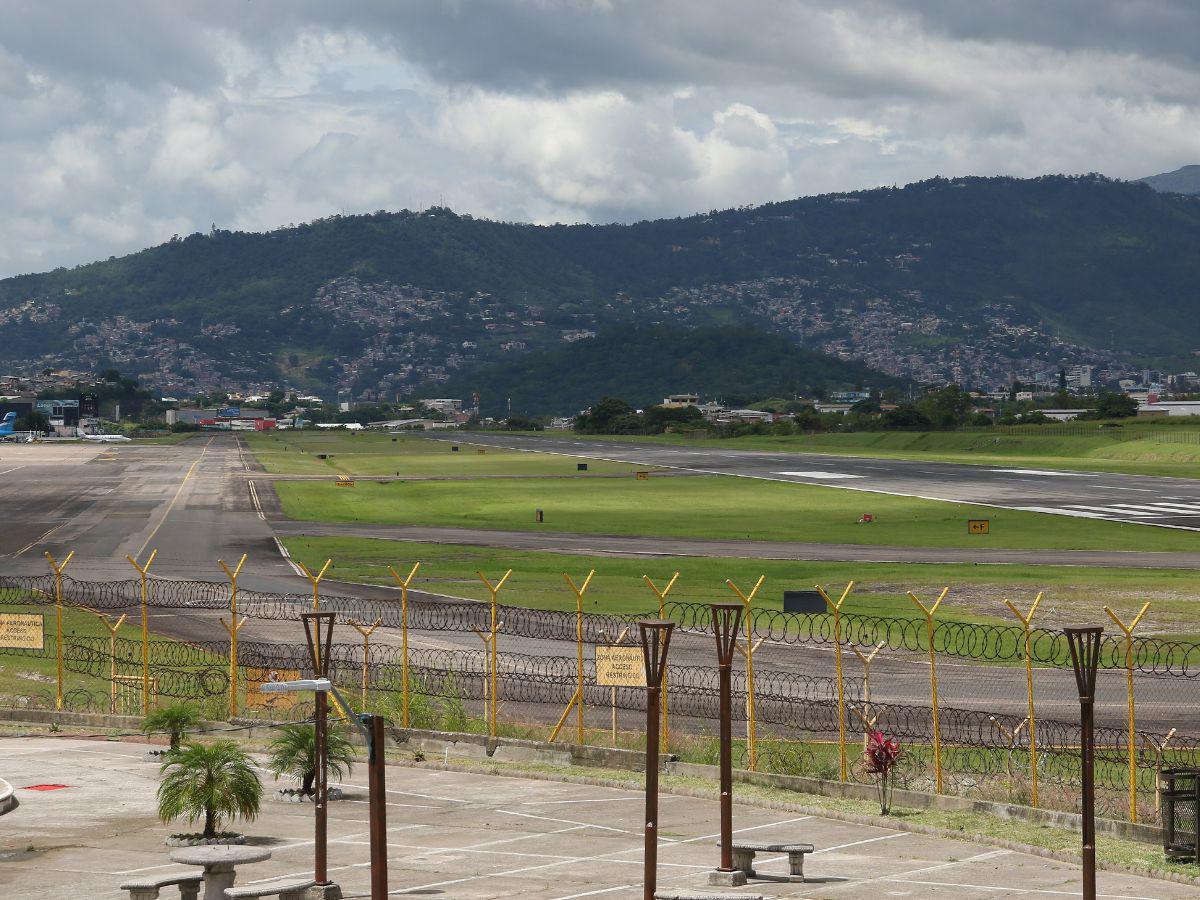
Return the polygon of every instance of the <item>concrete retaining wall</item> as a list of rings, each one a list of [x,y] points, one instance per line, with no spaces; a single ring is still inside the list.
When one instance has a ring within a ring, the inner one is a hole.
[[[633,771],[644,771],[645,756],[639,751],[505,738],[491,739],[485,735],[392,728],[388,732],[397,745],[407,750],[420,751],[428,758],[485,759],[500,762],[529,762],[561,766],[582,766]],[[896,789],[892,801],[897,807],[981,812],[998,817],[1078,830],[1081,826],[1081,817],[1077,814],[955,796],[930,794]],[[807,777],[735,770],[734,781],[829,797],[874,800],[877,792],[872,785],[846,784]],[[10,722],[48,723],[136,732],[140,725],[140,717],[14,709],[0,710],[0,719]],[[1150,844],[1161,843],[1161,829],[1157,826],[1097,818],[1096,832]],[[663,772],[717,782],[718,767],[682,762],[673,757],[663,757]],[[250,741],[267,740],[271,730],[270,723],[248,725],[230,736]],[[206,723],[211,731],[229,727],[228,723]],[[359,733],[353,729],[348,733],[351,740],[361,744]]]

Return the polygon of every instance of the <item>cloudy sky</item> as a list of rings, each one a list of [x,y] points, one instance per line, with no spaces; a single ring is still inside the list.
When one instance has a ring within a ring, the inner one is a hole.
[[[330,214],[444,204],[478,216],[524,221],[626,221],[946,175],[1096,171],[1130,179],[1200,162],[1200,10],[1192,0],[277,0],[2,0],[0,48],[0,276],[117,255],[210,226],[263,230]]]

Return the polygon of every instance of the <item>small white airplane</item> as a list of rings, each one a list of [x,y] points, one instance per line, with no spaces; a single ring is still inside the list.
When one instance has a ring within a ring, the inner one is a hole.
[[[132,442],[130,438],[122,435],[112,434],[89,434],[78,428],[78,437],[85,441],[99,443],[125,443]]]

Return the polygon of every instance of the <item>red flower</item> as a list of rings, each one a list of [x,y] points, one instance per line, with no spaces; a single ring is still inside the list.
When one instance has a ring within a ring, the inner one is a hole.
[[[866,771],[871,774],[886,776],[899,760],[901,753],[899,743],[893,738],[888,738],[880,730],[874,730],[869,735],[867,748],[864,754],[864,759]]]

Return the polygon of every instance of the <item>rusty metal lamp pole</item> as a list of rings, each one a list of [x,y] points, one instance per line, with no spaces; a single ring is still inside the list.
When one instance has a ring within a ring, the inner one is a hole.
[[[1082,790],[1082,830],[1083,900],[1096,900],[1095,833],[1094,737],[1093,710],[1103,627],[1064,628],[1070,651],[1080,701]]]
[[[718,869],[710,876],[710,882],[728,886],[738,886],[746,883],[745,874],[733,867],[732,831],[732,701],[732,664],[744,611],[743,603],[711,603],[713,626],[716,642],[719,672],[720,803],[720,861]]]
[[[314,852],[314,880],[319,887],[329,884],[327,873],[327,824],[328,802],[327,768],[328,760],[327,736],[328,720],[328,697],[326,692],[320,691],[315,694],[315,757]],[[301,614],[314,679],[327,679],[335,614],[328,612],[309,612]]]
[[[660,697],[670,640],[675,623],[667,620],[640,620],[638,624],[646,676],[647,705],[644,858],[644,900],[654,900],[656,888],[659,762]]]
[[[385,765],[385,719],[377,715],[363,713],[349,717],[364,736],[368,750],[368,770],[371,900],[387,900],[388,890]],[[314,691],[320,696],[331,692],[339,704],[349,712],[351,708],[326,676],[317,678],[286,682],[268,682],[261,687],[264,692]],[[325,883],[319,886],[324,889],[320,896],[327,900],[342,896],[336,885]]]

